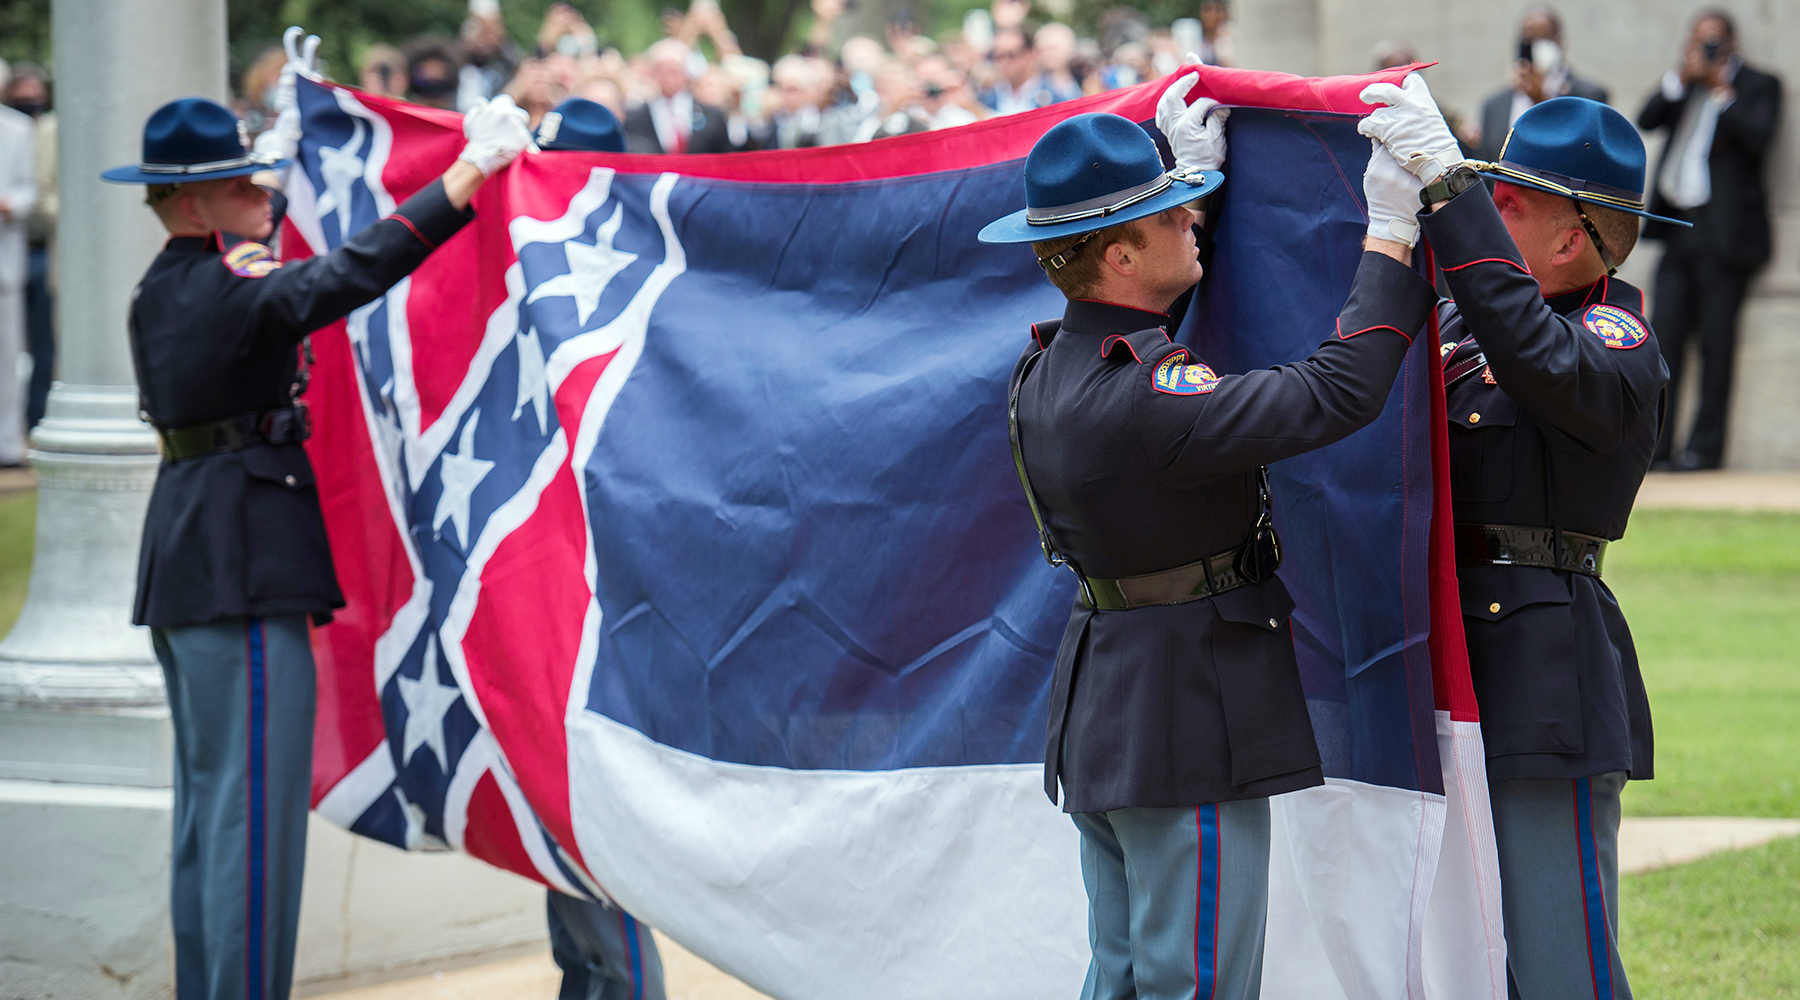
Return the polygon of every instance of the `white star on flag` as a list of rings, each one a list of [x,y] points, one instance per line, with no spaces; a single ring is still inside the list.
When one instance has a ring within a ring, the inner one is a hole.
[[[520,331],[516,336],[518,359],[518,388],[515,407],[512,416],[516,421],[528,403],[534,408],[541,433],[547,433],[547,385],[545,357],[535,327]]]
[[[527,304],[549,297],[573,297],[576,303],[578,323],[585,324],[594,312],[603,292],[612,278],[637,259],[637,255],[613,249],[613,241],[622,223],[622,206],[616,206],[613,215],[597,230],[594,245],[571,240],[562,244],[570,272],[553,277],[537,285],[526,299]]]
[[[321,173],[327,189],[317,200],[317,210],[321,218],[328,213],[337,214],[340,239],[348,238],[354,182],[362,177],[365,169],[364,160],[353,151],[361,144],[365,131],[362,121],[352,118],[353,131],[349,140],[340,147],[320,147],[319,152]]]
[[[434,515],[432,525],[434,532],[440,532],[445,521],[449,520],[456,528],[458,539],[465,551],[473,544],[469,534],[470,509],[472,493],[493,467],[495,462],[474,457],[474,436],[480,413],[480,409],[474,409],[460,436],[458,452],[444,454],[440,471],[442,490]]]
[[[402,674],[396,675],[401,696],[407,710],[401,759],[403,765],[409,764],[416,750],[422,745],[430,749],[438,761],[440,771],[448,772],[447,748],[443,724],[446,712],[462,696],[459,687],[441,685],[437,679],[437,649],[434,635],[428,635],[421,677],[415,680]]]

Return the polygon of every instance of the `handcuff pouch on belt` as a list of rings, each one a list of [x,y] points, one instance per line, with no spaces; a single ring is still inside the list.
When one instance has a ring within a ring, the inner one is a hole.
[[[1193,602],[1273,578],[1281,560],[1279,540],[1273,525],[1267,466],[1257,468],[1261,510],[1250,539],[1244,544],[1179,567],[1117,579],[1090,578],[1055,545],[1029,479],[1023,455],[1017,413],[1019,396],[1025,381],[1044,351],[1040,350],[1027,358],[1009,396],[1009,434],[1015,467],[1038,531],[1040,546],[1049,565],[1066,566],[1076,575],[1083,605],[1094,610],[1117,610]]]

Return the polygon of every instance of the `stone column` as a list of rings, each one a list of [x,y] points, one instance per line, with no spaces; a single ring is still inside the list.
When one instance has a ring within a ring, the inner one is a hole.
[[[146,630],[130,626],[140,531],[159,456],[153,433],[140,422],[125,320],[133,289],[166,236],[143,202],[143,187],[102,184],[101,170],[140,159],[143,122],[158,105],[180,96],[226,97],[226,21],[224,0],[53,0],[52,26],[57,74],[59,222],[59,373],[44,419],[31,435],[30,460],[39,478],[35,556],[28,598],[19,622],[0,644],[0,829],[7,829],[8,850],[0,853],[0,938],[12,943],[0,959],[0,980],[19,995],[166,997],[171,987],[166,906],[171,742],[162,685]]]

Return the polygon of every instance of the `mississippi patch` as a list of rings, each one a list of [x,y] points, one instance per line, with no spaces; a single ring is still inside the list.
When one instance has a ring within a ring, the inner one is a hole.
[[[250,278],[260,278],[279,268],[281,263],[273,258],[273,254],[267,246],[252,242],[246,242],[235,245],[223,255],[223,263],[235,275]]]
[[[1629,349],[1637,347],[1648,339],[1649,333],[1641,321],[1628,312],[1618,307],[1604,304],[1590,307],[1583,316],[1583,324],[1608,347],[1615,349]]]
[[[1205,364],[1183,364],[1188,358],[1186,351],[1176,351],[1161,361],[1153,373],[1153,386],[1158,391],[1171,394],[1185,395],[1210,393],[1221,379]]]

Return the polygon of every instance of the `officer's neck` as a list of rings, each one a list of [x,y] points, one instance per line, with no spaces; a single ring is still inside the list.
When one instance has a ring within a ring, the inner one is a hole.
[[[1185,287],[1171,292],[1166,289],[1153,287],[1145,283],[1125,280],[1115,274],[1104,274],[1094,293],[1080,297],[1138,309],[1149,313],[1166,314],[1176,299],[1186,291]]]
[[[1596,261],[1581,259],[1559,267],[1546,268],[1543,273],[1534,274],[1539,283],[1543,297],[1548,298],[1589,287],[1606,274],[1606,267]]]

